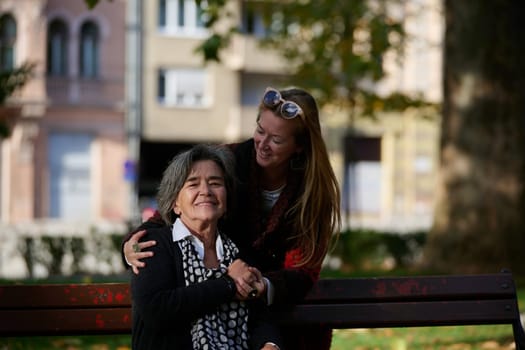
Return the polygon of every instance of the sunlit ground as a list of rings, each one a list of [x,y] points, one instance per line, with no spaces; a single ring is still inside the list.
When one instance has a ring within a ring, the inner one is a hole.
[[[335,330],[331,349],[336,350],[456,350],[506,350],[515,349],[512,333],[512,327],[507,325],[488,325],[490,326],[434,327],[400,328],[392,329],[369,329]],[[87,350],[130,350],[130,336],[116,336],[70,337],[40,337],[8,338],[0,339],[0,350],[23,349],[44,350],[48,349]]]
[[[409,350],[415,349],[428,350],[432,349],[471,350],[492,350],[515,349],[512,333],[512,327],[508,325],[490,325],[486,326],[462,326],[402,328],[390,329],[369,329],[335,330],[331,349],[336,350]]]

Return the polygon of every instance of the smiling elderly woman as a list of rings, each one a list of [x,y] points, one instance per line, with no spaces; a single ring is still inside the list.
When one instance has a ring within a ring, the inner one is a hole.
[[[133,320],[132,344],[134,349],[277,349],[280,342],[276,328],[264,321],[267,306],[260,300],[244,301],[252,286],[235,284],[252,275],[252,284],[258,284],[259,290],[264,288],[261,273],[237,258],[238,250],[234,243],[219,230],[219,223],[227,211],[229,199],[233,197],[234,180],[232,158],[227,149],[216,146],[199,145],[176,156],[165,171],[158,190],[158,210],[167,226],[148,230],[147,237],[158,242],[153,247],[147,248],[155,253],[155,257],[137,274],[132,274]]]

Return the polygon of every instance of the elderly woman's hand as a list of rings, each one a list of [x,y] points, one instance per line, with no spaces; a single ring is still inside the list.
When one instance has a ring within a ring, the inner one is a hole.
[[[256,268],[250,266],[240,259],[236,259],[228,268],[228,274],[232,277],[236,284],[237,290],[237,298],[241,300],[245,300],[254,298],[260,296],[266,287],[261,274]]]
[[[123,251],[126,261],[131,267],[135,274],[139,274],[139,269],[145,266],[144,262],[139,259],[147,258],[153,256],[153,252],[149,251],[145,252],[141,252],[142,249],[156,245],[156,241],[152,240],[139,243],[139,240],[146,234],[146,230],[141,230],[131,236],[131,238],[125,243],[123,247]]]
[[[261,272],[256,268],[251,266],[248,267],[249,271],[251,272],[252,276],[255,276],[255,280],[251,283],[252,289],[249,296],[251,298],[257,298],[266,295],[267,286]]]

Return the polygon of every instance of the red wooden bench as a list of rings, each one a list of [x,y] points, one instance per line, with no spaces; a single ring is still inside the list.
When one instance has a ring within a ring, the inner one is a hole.
[[[507,324],[512,325],[516,349],[525,350],[525,333],[520,318],[515,285],[511,274],[504,272],[499,274],[367,278],[323,279],[317,283],[302,303],[293,307],[276,310],[274,316],[278,322],[298,324],[323,324],[335,329],[352,328],[376,328],[463,325]],[[132,331],[130,287],[125,283],[102,283],[98,284],[37,285],[0,285],[0,336],[115,334],[128,334]]]

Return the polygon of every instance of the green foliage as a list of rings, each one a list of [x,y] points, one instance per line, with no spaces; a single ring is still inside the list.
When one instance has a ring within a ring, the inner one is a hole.
[[[0,105],[3,105],[9,96],[10,96],[17,90],[23,86],[31,77],[33,73],[35,67],[35,63],[25,63],[19,67],[12,70],[4,71],[0,71]]]
[[[388,96],[383,96],[376,93],[375,84],[385,77],[384,63],[385,55],[391,54],[401,60],[406,36],[403,24],[403,18],[392,16],[404,5],[402,1],[396,0],[385,2],[325,0],[323,1],[283,1],[277,7],[275,1],[248,1],[242,2],[246,12],[263,16],[267,32],[266,36],[259,40],[262,47],[276,50],[289,64],[287,83],[309,89],[321,105],[329,104],[341,106],[350,110],[352,114],[358,113],[362,115],[374,116],[381,111],[398,111],[409,107],[434,106],[422,100],[422,96],[408,96],[398,93]],[[215,26],[219,19],[230,16],[226,9],[226,1],[208,1],[208,7],[204,10],[208,18],[207,27],[213,31],[210,37],[199,46],[197,51],[202,53],[205,61],[220,61],[220,52],[228,43],[235,29],[221,33]]]
[[[87,6],[90,10],[97,6],[100,2],[100,0],[84,0]],[[114,0],[106,0],[110,2]]]
[[[202,0],[196,0],[197,5],[201,8],[206,27],[212,30],[210,36],[204,40],[201,44],[196,47],[195,52],[201,54],[205,63],[213,61],[217,62],[221,62],[220,53],[229,44],[233,34],[238,32],[237,28],[234,26],[224,29],[220,31],[214,26],[222,19],[232,18],[233,14],[226,7],[227,0],[207,0],[205,7]]]
[[[85,3],[90,10],[94,8],[99,4],[101,0],[84,0]],[[114,0],[108,0],[107,1],[111,2]]]
[[[86,249],[84,239],[77,237],[72,237],[70,240],[69,244],[71,253],[73,258],[72,267],[72,271],[81,271],[81,267],[80,262],[82,258],[86,253]]]
[[[196,48],[196,52],[201,52],[205,61],[207,62],[212,61],[220,62],[219,52],[227,43],[227,39],[224,37],[217,34],[213,34],[205,40]]]
[[[31,278],[37,265],[47,271],[49,277],[55,278],[61,276],[84,275],[89,275],[95,273],[99,273],[98,269],[102,268],[110,273],[119,272],[122,263],[120,258],[122,235],[121,233],[109,234],[103,234],[93,231],[90,235],[83,237],[52,235],[44,235],[40,237],[25,237],[20,239],[18,243],[18,248],[25,262]],[[90,257],[91,261],[91,266],[86,266],[86,257]],[[119,265],[115,268],[114,264]]]
[[[332,255],[340,258],[343,264],[343,270],[358,270],[405,269],[409,269],[414,267],[418,261],[424,244],[426,240],[426,232],[400,233],[378,232],[370,230],[349,230],[341,234]]]
[[[99,0],[85,0],[85,2],[89,9],[92,9],[98,4]]]
[[[357,84],[364,79],[375,82],[384,77],[383,60],[387,51],[392,49],[398,52],[402,51],[404,32],[401,23],[388,15],[385,3],[380,4],[362,0],[358,1],[344,2],[336,0],[305,2],[284,2],[279,9],[279,14],[271,12],[272,7],[263,10],[269,27],[269,34],[264,40],[265,45],[275,48],[285,56],[295,73],[293,77],[295,84],[303,85],[306,81],[310,88],[315,88],[320,103],[333,102],[337,99],[353,103],[362,87]],[[255,2],[254,7],[268,6],[268,2]]]
[[[6,101],[12,94],[23,86],[31,77],[33,73],[35,65],[34,63],[24,63],[23,65],[12,70],[4,71],[0,71],[0,107],[5,106]],[[0,138],[10,136],[11,129],[8,121],[7,116],[0,115]]]
[[[42,244],[50,254],[51,257],[49,265],[49,273],[51,276],[60,274],[61,270],[62,262],[64,257],[66,246],[66,238],[62,237],[54,237],[46,236],[42,238]]]
[[[97,336],[45,336],[23,337],[5,337],[0,339],[0,349],[29,349],[50,350],[54,349],[75,350],[94,350],[98,349],[111,350],[122,350],[131,349],[131,335],[101,335]]]
[[[305,87],[314,93],[320,104],[330,104],[342,106],[363,115],[375,116],[378,111],[399,110],[412,106],[417,107],[424,104],[420,96],[407,96],[400,94],[381,96],[376,93],[375,84],[386,76],[383,63],[387,52],[400,58],[403,52],[406,35],[403,26],[403,18],[392,17],[394,7],[403,5],[398,1],[385,2],[325,0],[324,1],[285,2],[280,5],[278,14],[275,13],[273,4],[268,2],[251,2],[254,11],[261,11],[267,15],[266,20],[269,27],[269,35],[263,39],[263,45],[275,49],[283,55],[290,65],[291,72],[290,83]]]
[[[21,239],[21,241],[19,241],[18,248],[21,253],[26,265],[28,271],[32,272],[33,271],[34,263],[34,259],[33,255],[35,251],[35,249],[33,246],[34,242],[33,238],[29,237],[26,237]]]

